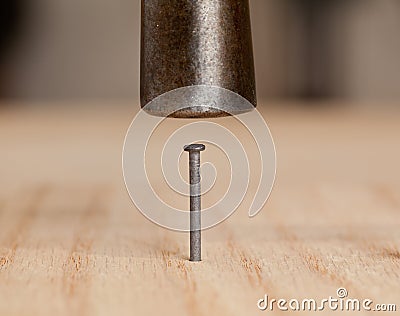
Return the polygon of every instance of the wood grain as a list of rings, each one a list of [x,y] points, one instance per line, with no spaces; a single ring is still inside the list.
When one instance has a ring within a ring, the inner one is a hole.
[[[188,262],[188,235],[161,229],[147,220],[131,204],[123,183],[121,167],[121,152],[124,135],[137,107],[131,105],[115,104],[94,107],[89,104],[56,105],[4,107],[0,112],[1,178],[0,203],[0,314],[5,315],[250,315],[264,314],[255,305],[266,293],[272,298],[327,298],[335,295],[338,287],[345,287],[352,298],[370,298],[376,303],[395,303],[400,310],[400,179],[399,112],[362,111],[347,107],[304,108],[278,104],[260,107],[272,130],[277,148],[278,166],[276,184],[270,199],[262,212],[251,220],[246,216],[250,201],[247,197],[236,213],[220,225],[203,233],[204,260],[200,263]],[[276,311],[267,313],[280,315],[287,312]]]

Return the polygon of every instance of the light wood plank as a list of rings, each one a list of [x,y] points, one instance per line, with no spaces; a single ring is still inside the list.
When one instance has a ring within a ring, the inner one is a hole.
[[[200,263],[188,262],[188,235],[161,229],[147,220],[134,207],[125,191],[121,168],[121,152],[124,135],[136,111],[133,105],[115,104],[93,107],[81,103],[56,107],[49,106],[5,108],[0,112],[1,176],[0,205],[0,313],[4,315],[161,315],[256,315],[261,313],[256,306],[257,300],[265,294],[275,298],[311,298],[320,299],[335,295],[337,288],[345,287],[353,298],[371,298],[377,303],[397,303],[400,310],[400,178],[399,113],[355,110],[347,107],[323,107],[315,110],[279,104],[259,107],[271,128],[277,146],[278,166],[276,185],[269,201],[261,213],[253,219],[246,218],[251,197],[246,198],[237,212],[222,224],[203,233],[204,260]],[[173,131],[176,122],[166,122]],[[250,186],[250,194],[254,192],[256,186]],[[277,316],[286,312],[273,311]]]

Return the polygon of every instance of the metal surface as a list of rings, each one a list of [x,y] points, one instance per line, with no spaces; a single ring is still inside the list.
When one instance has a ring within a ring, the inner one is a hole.
[[[155,99],[177,88],[196,86],[206,86],[223,88],[238,94],[255,107],[256,103],[256,96],[250,18],[248,0],[142,0],[141,51],[141,106],[150,114],[161,116],[167,115],[175,117],[213,117],[239,113],[251,110],[248,105],[242,109],[235,107],[226,112],[214,104],[219,101],[209,99],[207,102],[199,104],[192,102],[190,96],[184,100],[187,104],[187,108],[178,110],[172,114],[159,108],[144,107]],[[174,100],[178,103],[183,100]]]
[[[184,147],[185,151],[189,152],[189,166],[190,188],[190,261],[201,261],[201,188],[200,165],[200,152],[206,149],[203,144],[191,144]]]

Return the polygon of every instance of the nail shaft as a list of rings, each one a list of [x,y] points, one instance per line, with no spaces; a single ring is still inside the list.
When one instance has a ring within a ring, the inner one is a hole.
[[[190,261],[201,261],[201,188],[200,165],[200,151],[204,150],[206,146],[199,144],[192,144],[184,147],[184,150],[189,152],[189,166],[190,188]]]

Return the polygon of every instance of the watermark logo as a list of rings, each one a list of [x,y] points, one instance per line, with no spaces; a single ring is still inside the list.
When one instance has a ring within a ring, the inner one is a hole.
[[[282,299],[270,298],[266,293],[263,298],[262,298],[257,301],[257,308],[262,311],[271,311],[275,310],[286,311],[322,311],[326,310],[337,311],[377,311],[396,312],[397,307],[396,304],[391,303],[387,304],[376,304],[373,300],[368,298],[362,299],[348,297],[348,290],[342,287],[337,289],[336,296],[331,296],[319,300],[311,298],[295,299],[296,298],[288,299]]]
[[[168,192],[189,198],[189,185],[180,172],[178,163],[183,153],[183,146],[190,143],[201,142],[206,144],[207,148],[215,147],[226,157],[230,172],[229,184],[224,194],[212,205],[202,209],[202,230],[216,225],[231,215],[242,202],[248,191],[253,165],[246,147],[252,142],[256,149],[251,152],[251,157],[258,156],[257,189],[253,197],[248,213],[249,217],[253,217],[262,209],[270,194],[274,183],[276,168],[275,146],[269,129],[261,114],[246,99],[231,91],[217,87],[203,86],[191,86],[171,91],[155,99],[136,115],[127,132],[123,149],[123,173],[127,191],[138,210],[151,221],[163,227],[178,231],[190,231],[188,207],[178,207],[162,199],[159,191]],[[232,114],[244,113],[228,118],[240,125],[240,129],[232,129],[222,123],[223,119],[179,120],[183,125],[172,131],[166,141],[161,143],[154,137],[168,115],[194,105],[211,104],[213,108]],[[202,161],[201,170],[201,179],[202,195],[212,189],[216,182],[218,171],[211,158],[209,161]],[[147,162],[152,141],[158,142],[157,146],[163,149],[156,164]],[[149,172],[161,166],[163,181],[152,183]],[[251,141],[240,140],[245,132]],[[146,112],[159,114],[160,117],[150,115]],[[236,130],[240,130],[241,135],[235,135]]]
[[[348,296],[348,293],[346,289],[344,288],[338,288],[337,293],[338,298],[344,298]]]

